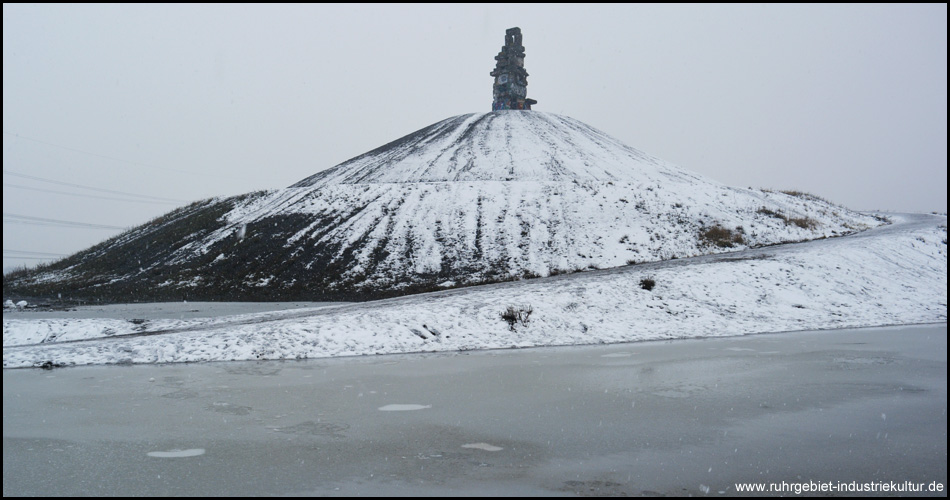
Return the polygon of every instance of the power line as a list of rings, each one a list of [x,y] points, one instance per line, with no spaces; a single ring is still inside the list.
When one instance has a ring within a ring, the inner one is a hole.
[[[3,223],[9,223],[48,226],[84,228],[91,229],[101,229],[124,230],[128,228],[124,227],[114,226],[109,225],[88,223],[55,219],[43,218],[3,212]]]
[[[5,259],[24,260],[56,260],[66,256],[66,254],[58,254],[42,252],[24,252],[3,250],[3,256]]]
[[[155,169],[175,172],[184,174],[208,177],[219,178],[218,175],[183,170],[153,165],[145,163],[127,160],[97,153],[86,151],[79,149],[29,137],[3,130],[3,134],[13,137],[53,147],[97,157],[119,162]]]
[[[11,253],[16,253],[28,255],[34,255],[59,256],[66,256],[66,254],[54,253],[34,251],[28,251],[9,249],[4,248],[3,250],[4,254]]]
[[[15,256],[11,256],[3,255],[3,257],[8,259],[15,260],[51,260],[56,259],[53,257],[35,257]]]
[[[162,167],[139,162],[131,161],[78,149],[49,142],[6,131],[3,131],[4,134],[14,137],[54,147],[106,159],[145,167],[182,173],[196,175],[206,175],[166,167]]]
[[[4,187],[9,187],[28,190],[57,194],[80,197],[98,199],[119,201],[140,203],[159,204],[177,204],[180,202],[168,201],[137,200],[102,196],[91,195],[79,193],[73,193],[19,185],[6,183],[2,183]]]
[[[113,194],[117,194],[142,198],[148,198],[165,202],[184,203],[188,201],[137,194],[89,186],[50,179],[12,171],[7,169],[1,170],[4,174],[55,184],[85,189]]]

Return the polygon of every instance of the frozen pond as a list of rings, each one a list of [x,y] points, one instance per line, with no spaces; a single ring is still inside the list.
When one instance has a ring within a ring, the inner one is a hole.
[[[3,376],[3,496],[38,495],[736,495],[736,482],[947,483],[947,328],[943,325],[792,333],[610,345],[280,361],[5,370]]]

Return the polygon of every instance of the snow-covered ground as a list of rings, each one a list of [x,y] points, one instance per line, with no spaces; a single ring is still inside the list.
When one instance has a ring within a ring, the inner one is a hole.
[[[947,322],[947,216],[886,214],[894,223],[850,236],[507,283],[452,290],[372,302],[207,318],[175,319],[92,319],[88,318],[8,319],[3,320],[3,368],[38,366],[47,362],[58,365],[185,362],[226,360],[289,359],[397,353],[624,342],[800,330]],[[508,309],[526,321],[505,321],[501,315]],[[646,290],[645,279],[654,280],[655,287]]]

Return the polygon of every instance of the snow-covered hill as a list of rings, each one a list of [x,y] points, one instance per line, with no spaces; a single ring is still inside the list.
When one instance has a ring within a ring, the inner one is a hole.
[[[16,313],[3,321],[3,368],[84,364],[314,358],[318,357],[600,343],[732,335],[780,331],[947,322],[947,235],[946,216],[894,215],[895,224],[846,237],[546,278],[444,291],[357,304],[190,320],[80,319],[30,319],[31,312]]]
[[[727,187],[643,153],[575,120],[546,112],[500,111],[451,117],[283,189],[194,203],[42,270],[4,278],[4,295],[64,295],[105,300],[340,300],[377,298],[417,292],[672,259],[852,233],[881,224],[883,220],[854,212],[808,195]]]

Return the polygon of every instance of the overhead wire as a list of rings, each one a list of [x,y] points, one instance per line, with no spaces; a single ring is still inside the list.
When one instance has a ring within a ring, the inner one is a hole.
[[[3,186],[54,194],[128,202],[163,204],[173,204],[188,203],[188,201],[108,189],[46,178],[10,170],[3,168],[3,174],[41,182],[121,196],[131,198],[118,198],[82,193],[75,193],[7,183]],[[112,230],[126,230],[128,227],[49,218],[3,212],[3,224],[19,224],[51,227]],[[219,178],[219,176],[200,172],[182,170],[129,160],[84,150],[26,136],[4,130],[4,135],[52,147],[136,166],[197,176]],[[15,252],[4,250],[4,258],[44,260],[63,255],[50,253],[48,257],[40,256],[48,254],[43,252],[31,253]]]
[[[103,229],[122,230],[129,229],[126,227],[116,226],[64,220],[38,217],[16,214],[7,212],[3,212],[3,223],[23,224],[45,226],[66,227],[70,227],[94,229]]]
[[[21,189],[56,194],[95,199],[138,203],[157,204],[178,204],[178,202],[153,200],[138,200],[132,199],[101,196],[79,193],[73,193],[62,191],[52,190],[34,187],[3,183],[3,187],[9,187]]]
[[[2,133],[16,138],[34,142],[41,144],[66,150],[115,161],[151,168],[170,171],[187,174],[196,175],[204,175],[199,173],[186,171],[167,167],[163,167],[140,162],[132,161],[92,152],[37,139],[6,131]]]
[[[56,257],[45,257],[23,256],[18,256],[8,255],[4,254],[3,257],[6,258],[20,260],[52,260]]]
[[[7,249],[3,249],[3,257],[5,258],[17,260],[52,260],[68,256],[65,254],[45,252],[28,251]]]
[[[4,130],[2,134],[21,139],[74,152],[119,162],[153,169],[169,171],[183,174],[216,178],[220,178],[220,175],[178,169],[129,160],[87,151],[26,136]]]
[[[15,188],[62,195],[127,202],[155,204],[175,204],[186,203],[188,201],[103,188],[47,178],[14,171],[4,168],[2,174],[47,183],[132,198],[120,198],[82,193],[76,193],[8,183],[4,182],[3,186]],[[48,218],[3,212],[3,224],[17,224],[50,227],[92,229],[107,230],[124,230],[128,227]],[[47,145],[117,161],[156,168],[161,168],[151,165],[129,161],[76,149],[22,136],[5,131],[4,134]],[[19,256],[17,258],[43,259],[35,256]],[[15,258],[12,254],[5,252],[4,257]]]
[[[4,248],[3,250],[4,254],[11,253],[17,253],[27,255],[33,255],[58,256],[66,256],[66,254],[55,253],[34,251],[30,251],[9,249]]]
[[[12,171],[7,169],[1,170],[5,174],[28,179],[55,184],[107,193],[144,198],[165,202],[180,203],[187,203],[187,201],[168,198],[145,195],[113,190],[56,180],[41,177]]]

